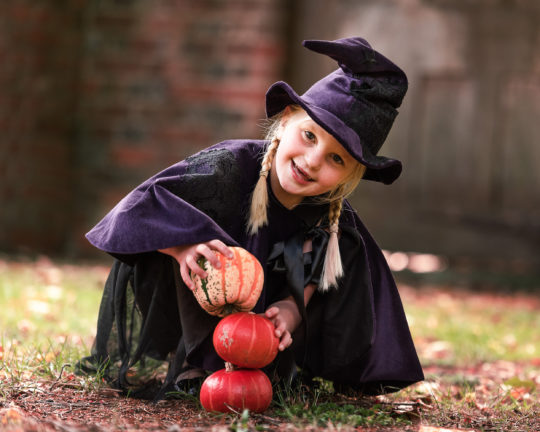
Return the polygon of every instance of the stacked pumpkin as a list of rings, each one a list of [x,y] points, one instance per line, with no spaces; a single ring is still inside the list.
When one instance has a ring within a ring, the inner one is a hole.
[[[210,314],[223,317],[216,327],[213,336],[213,345],[218,355],[225,360],[225,368],[212,374],[203,382],[200,393],[201,404],[208,411],[224,412],[247,409],[254,412],[262,412],[268,407],[272,399],[272,387],[269,379],[260,369],[273,361],[278,351],[279,339],[275,336],[273,323],[265,317],[249,312],[255,305],[261,293],[263,284],[263,270],[257,259],[243,248],[229,247],[234,255],[231,260],[216,252],[221,263],[221,269],[216,269],[206,261],[201,264],[209,276],[203,280],[194,274],[195,289],[194,293],[200,305]]]

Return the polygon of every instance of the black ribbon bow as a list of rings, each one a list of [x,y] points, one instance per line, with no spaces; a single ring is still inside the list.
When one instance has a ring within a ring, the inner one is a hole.
[[[286,240],[274,244],[269,256],[268,261],[270,271],[281,273],[285,273],[288,288],[298,307],[302,317],[303,323],[306,323],[306,313],[304,301],[304,289],[307,284],[312,283],[318,284],[323,265],[329,237],[329,233],[321,227],[317,226],[304,232],[300,232]],[[304,242],[310,239],[312,242],[312,252],[304,254],[303,249]]]

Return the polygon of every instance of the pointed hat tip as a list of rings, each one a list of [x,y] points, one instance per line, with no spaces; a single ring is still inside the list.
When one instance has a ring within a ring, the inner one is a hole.
[[[368,41],[363,38],[359,37],[353,37],[349,38],[345,38],[339,39],[333,41],[321,40],[304,40],[302,43],[303,46],[314,51],[326,54],[327,52],[331,52],[344,47],[348,47],[354,49],[362,48],[366,48],[371,49],[372,48]]]
[[[404,73],[401,69],[384,56],[372,48],[370,44],[364,39],[360,37],[351,37],[332,41],[320,40],[303,40],[302,46],[320,54],[326,55],[337,61],[339,65],[343,70],[355,73],[376,72],[391,72]]]

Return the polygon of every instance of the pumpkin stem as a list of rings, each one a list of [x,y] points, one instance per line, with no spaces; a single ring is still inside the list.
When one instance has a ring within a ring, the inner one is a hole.
[[[234,313],[237,312],[237,309],[235,305],[233,304],[227,303],[227,304],[223,306],[222,313],[221,317],[222,316],[226,316]]]
[[[234,364],[233,366],[233,364],[229,362],[225,362],[225,368],[227,372],[231,372],[235,370],[236,368]]]

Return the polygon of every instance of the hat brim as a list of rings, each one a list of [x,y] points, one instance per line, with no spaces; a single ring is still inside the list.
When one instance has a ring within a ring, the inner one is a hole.
[[[373,155],[365,145],[361,145],[361,141],[358,135],[341,120],[330,112],[312,104],[305,100],[294,91],[290,85],[283,81],[279,81],[272,85],[266,93],[266,113],[269,118],[283,111],[288,105],[295,104],[301,106],[315,122],[323,128],[337,140],[353,157],[367,168],[363,178],[367,180],[371,180],[388,184],[392,183],[400,176],[402,169],[402,165],[400,161],[382,156]]]

